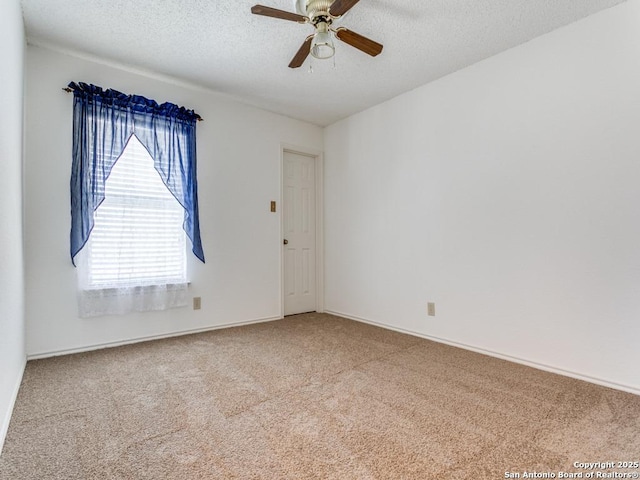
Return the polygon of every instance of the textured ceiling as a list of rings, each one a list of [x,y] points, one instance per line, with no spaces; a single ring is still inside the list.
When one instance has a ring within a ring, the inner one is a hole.
[[[324,126],[526,41],[625,0],[362,0],[337,23],[385,45],[379,57],[373,58],[336,39],[336,60],[315,60],[310,56],[300,69],[289,69],[287,65],[313,27],[308,25],[250,14],[251,6],[257,3],[294,12],[294,0],[22,0],[27,37],[29,43],[51,46],[174,77],[227,94],[259,107]]]

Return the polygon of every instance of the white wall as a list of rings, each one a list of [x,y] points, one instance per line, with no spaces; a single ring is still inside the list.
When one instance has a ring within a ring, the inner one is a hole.
[[[280,213],[269,213],[270,200],[280,200],[280,142],[317,150],[322,150],[323,131],[318,127],[248,106],[210,92],[180,86],[38,47],[28,46],[27,51],[25,250],[26,279],[27,353],[34,356],[224,325],[280,317],[280,262],[281,246]],[[72,96],[60,90],[73,80],[143,95],[161,102],[168,101],[196,110],[205,120],[197,125],[200,224],[206,264],[202,264],[190,254],[191,295],[202,297],[202,310],[186,308],[140,314],[81,319],[77,315],[75,271],[68,256],[70,217],[69,182],[71,164]]]
[[[0,9],[0,109],[0,163],[2,170],[0,177],[0,452],[3,445],[15,399],[25,365],[24,302],[22,224],[22,177],[24,53],[25,38],[19,0],[11,0],[3,3]]]
[[[640,136],[640,2],[634,0],[597,14],[327,127],[325,137],[326,310],[553,368],[640,393]],[[426,316],[426,302],[436,301],[436,317]]]

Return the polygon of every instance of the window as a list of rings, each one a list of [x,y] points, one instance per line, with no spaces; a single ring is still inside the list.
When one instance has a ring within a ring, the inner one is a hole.
[[[186,250],[185,233],[182,227],[184,216],[183,208],[167,188],[155,168],[152,158],[136,136],[132,134],[122,154],[113,167],[105,183],[105,199],[94,213],[94,226],[87,244],[86,279],[85,283],[88,288],[114,288],[166,284],[186,283]]]
[[[171,103],[159,104],[153,100],[91,85],[71,82],[68,88],[74,92],[73,126],[73,147],[71,181],[71,217],[70,250],[72,262],[78,266],[78,304],[80,317],[164,309],[187,305],[186,238],[190,240],[194,255],[204,263],[204,254],[200,237],[196,169],[196,124],[200,117],[195,112]]]

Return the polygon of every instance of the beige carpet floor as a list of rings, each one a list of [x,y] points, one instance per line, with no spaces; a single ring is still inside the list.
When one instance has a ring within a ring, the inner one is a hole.
[[[416,479],[499,479],[510,473],[537,472],[590,472],[572,465],[576,462],[640,461],[640,397],[329,315],[305,314],[278,321],[42,360],[28,363],[0,462],[1,479]],[[607,473],[638,473],[640,469],[623,469],[616,466],[592,470]]]

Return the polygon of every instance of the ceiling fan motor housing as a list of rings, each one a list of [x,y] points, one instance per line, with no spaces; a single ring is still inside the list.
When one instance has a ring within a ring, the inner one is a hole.
[[[303,15],[308,16],[312,24],[315,24],[320,21],[324,21],[330,24],[331,22],[331,18],[329,14],[329,9],[334,0],[296,0],[296,9]]]

